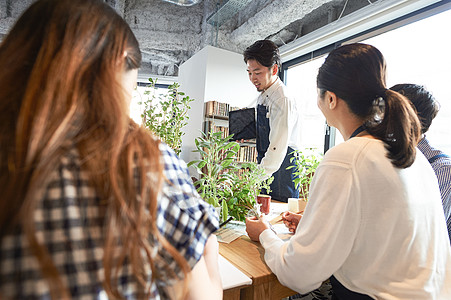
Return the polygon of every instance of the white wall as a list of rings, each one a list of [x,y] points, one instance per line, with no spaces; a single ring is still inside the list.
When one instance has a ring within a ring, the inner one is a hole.
[[[241,108],[249,106],[258,95],[256,90],[249,80],[246,65],[243,59],[243,55],[233,52],[217,48],[211,46],[207,46],[206,49],[208,49],[206,86],[204,102],[214,100],[220,102],[227,103],[232,106],[236,106]]]
[[[204,115],[204,103],[210,101],[215,101],[228,103],[232,106],[245,107],[251,104],[258,95],[254,87],[249,81],[246,69],[242,54],[236,53],[211,46],[206,46],[201,50],[180,66],[178,79],[180,84],[180,90],[191,98],[196,99],[191,104],[191,109],[189,113],[190,118],[187,126],[182,129],[186,133],[182,138],[182,149],[180,157],[187,162],[198,159],[198,154],[191,152],[195,149],[195,140],[201,133]],[[197,172],[192,168],[189,169],[192,176],[197,176]]]
[[[189,112],[189,117],[188,124],[182,129],[185,134],[182,137],[182,148],[180,156],[185,162],[188,162],[199,158],[198,154],[191,151],[195,149],[195,138],[199,136],[202,129],[203,116],[204,112],[204,100],[207,65],[207,50],[205,47],[179,67],[179,78],[180,90],[190,97],[196,100],[190,103],[191,108]],[[190,170],[190,174],[197,177],[197,173],[191,166]]]

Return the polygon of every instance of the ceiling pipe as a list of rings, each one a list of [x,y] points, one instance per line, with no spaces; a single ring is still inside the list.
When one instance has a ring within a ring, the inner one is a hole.
[[[202,0],[162,0],[168,2],[181,6],[191,6],[195,4],[196,4]]]

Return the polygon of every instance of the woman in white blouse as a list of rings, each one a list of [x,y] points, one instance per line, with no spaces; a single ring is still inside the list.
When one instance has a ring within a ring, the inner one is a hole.
[[[329,150],[317,170],[311,187],[309,203],[303,216],[287,213],[284,217],[285,223],[296,231],[294,235],[288,242],[283,242],[269,229],[266,222],[252,218],[247,219],[247,233],[253,241],[260,241],[265,249],[265,261],[283,284],[301,293],[306,293],[319,287],[322,282],[330,278],[334,292],[333,299],[451,299],[451,255],[438,187],[434,173],[424,156],[415,148],[420,138],[420,123],[407,99],[396,92],[385,89],[385,61],[381,53],[373,46],[362,44],[350,44],[338,48],[331,52],[320,69],[317,77],[318,105],[330,125],[336,127],[346,141]]]

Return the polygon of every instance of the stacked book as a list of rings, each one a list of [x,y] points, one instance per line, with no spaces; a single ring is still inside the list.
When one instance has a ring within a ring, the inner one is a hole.
[[[229,128],[225,126],[219,126],[213,121],[207,120],[206,119],[204,127],[205,125],[204,131],[205,133],[214,132],[222,132],[222,137],[225,138],[229,136]]]
[[[254,146],[241,146],[238,154],[237,161],[240,162],[256,162],[257,160],[257,154],[256,147]]]
[[[210,117],[228,117],[228,113],[230,108],[230,105],[226,103],[222,103],[215,101],[210,101],[205,103],[205,116]]]

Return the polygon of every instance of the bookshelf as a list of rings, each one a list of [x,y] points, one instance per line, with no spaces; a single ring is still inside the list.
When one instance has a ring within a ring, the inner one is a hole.
[[[209,101],[205,103],[204,113],[205,111],[204,120],[203,132],[206,133],[213,131],[214,132],[222,132],[223,139],[229,135],[228,122],[228,113],[230,109],[230,105],[225,103],[221,103],[216,101]]]
[[[228,120],[229,112],[232,108],[232,110],[238,109],[233,107],[231,108],[230,104],[218,102],[216,101],[209,101],[205,103],[205,117],[208,118],[217,118],[219,119]]]
[[[227,137],[229,134],[228,121],[229,111],[241,109],[237,107],[233,107],[228,104],[215,101],[210,101],[205,103],[205,111],[203,131],[205,134],[213,130],[213,132],[222,132],[222,138]],[[253,140],[248,140],[240,144],[240,149],[237,155],[236,161],[240,163],[247,162],[257,162],[257,155],[255,139],[251,139]]]

